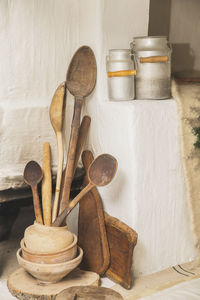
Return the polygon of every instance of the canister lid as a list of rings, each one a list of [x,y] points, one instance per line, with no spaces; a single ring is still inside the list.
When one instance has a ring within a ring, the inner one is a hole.
[[[147,40],[152,39],[165,39],[166,41],[167,37],[168,36],[140,36],[132,38],[135,39],[145,39]]]
[[[115,60],[123,60],[130,59],[130,53],[131,55],[130,49],[110,49],[109,52],[109,58]]]
[[[161,50],[167,48],[169,48],[167,37],[168,36],[138,36],[140,37],[135,37],[134,36],[132,45],[134,49],[139,51],[146,50]]]

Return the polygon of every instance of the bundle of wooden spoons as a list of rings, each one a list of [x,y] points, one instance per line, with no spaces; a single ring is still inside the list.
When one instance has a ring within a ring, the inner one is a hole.
[[[108,154],[104,154],[96,158],[90,166],[89,177],[90,181],[87,187],[69,203],[70,192],[72,181],[82,150],[91,120],[89,116],[84,116],[80,125],[82,103],[85,97],[89,95],[94,89],[96,83],[97,69],[95,57],[93,52],[89,46],[81,46],[75,53],[71,61],[67,71],[66,82],[61,83],[56,90],[50,106],[50,117],[51,123],[56,135],[58,150],[58,162],[56,184],[55,196],[52,209],[51,204],[52,194],[51,159],[50,146],[47,142],[44,145],[43,166],[42,170],[36,162],[29,162],[26,166],[24,172],[24,179],[31,187],[33,192],[35,216],[37,222],[48,226],[60,226],[64,223],[65,218],[77,204],[83,196],[95,186],[103,186],[109,183],[114,176],[117,168],[117,162],[115,158]],[[66,161],[66,165],[64,171],[64,176],[62,179],[63,170],[64,150],[63,152],[62,131],[66,98],[66,88],[75,97],[74,105],[74,109],[71,127],[71,131]],[[37,185],[43,178],[42,185],[42,210],[37,191]]]

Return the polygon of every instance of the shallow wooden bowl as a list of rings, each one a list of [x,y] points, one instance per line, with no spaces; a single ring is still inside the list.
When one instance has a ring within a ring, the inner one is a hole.
[[[36,263],[41,264],[55,264],[64,262],[68,261],[72,259],[76,256],[77,252],[77,236],[74,234],[73,242],[67,247],[61,250],[51,253],[41,253],[33,251],[27,248],[25,244],[24,239],[22,239],[20,244],[22,251],[22,256],[25,260]]]
[[[54,264],[44,264],[36,263],[25,260],[22,256],[22,248],[18,249],[17,254],[17,258],[19,265],[23,268],[34,277],[38,279],[40,282],[47,283],[53,283],[58,282],[68,274],[79,265],[82,259],[83,254],[83,250],[79,247],[77,253],[78,251],[76,258],[66,262]]]

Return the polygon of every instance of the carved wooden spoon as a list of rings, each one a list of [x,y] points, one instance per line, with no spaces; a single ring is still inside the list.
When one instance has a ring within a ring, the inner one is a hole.
[[[41,181],[43,176],[41,167],[40,166],[37,162],[33,161],[31,161],[27,163],[24,170],[24,182],[31,186],[32,191],[33,195],[34,213],[35,211],[36,222],[39,223],[43,224],[42,215],[39,197],[37,187],[38,183]]]
[[[58,163],[57,170],[56,187],[55,196],[53,205],[52,214],[52,221],[54,221],[57,216],[57,214],[59,202],[60,189],[62,177],[63,163],[64,154],[63,151],[62,130],[64,114],[65,102],[66,82],[64,82],[60,84],[56,90],[51,103],[50,108],[50,120],[56,135],[57,140],[58,154]]]
[[[71,132],[68,150],[67,158],[67,162],[64,177],[64,181],[61,200],[60,207],[60,214],[68,205],[71,185],[73,177],[74,171],[74,167],[76,151],[76,147],[78,138],[80,123],[81,110],[84,97],[88,96],[92,92],[94,88],[96,83],[97,69],[95,57],[93,52],[90,47],[86,46],[81,46],[75,53],[72,59],[67,72],[67,77],[66,81],[67,87],[71,94],[75,97],[74,108],[74,112],[71,127]]]
[[[60,226],[63,222],[66,217],[70,212],[78,203],[85,194],[90,191],[93,187],[98,186],[104,186],[110,183],[115,175],[115,174],[117,170],[117,160],[112,156],[108,154],[102,154],[95,159],[90,166],[88,172],[88,176],[89,182],[87,186],[72,200],[68,206],[56,219],[52,225],[53,226]]]

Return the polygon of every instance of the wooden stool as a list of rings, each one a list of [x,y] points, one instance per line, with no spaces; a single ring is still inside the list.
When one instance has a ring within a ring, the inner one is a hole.
[[[17,298],[23,300],[37,299],[38,300],[54,300],[59,293],[67,288],[74,286],[86,286],[90,285],[97,286],[99,285],[99,275],[93,272],[85,271],[79,270],[81,269],[76,269],[73,271],[61,281],[57,283],[49,284],[43,284],[26,272],[23,268],[19,268],[10,275],[9,275],[7,283],[8,288],[11,294]]]

